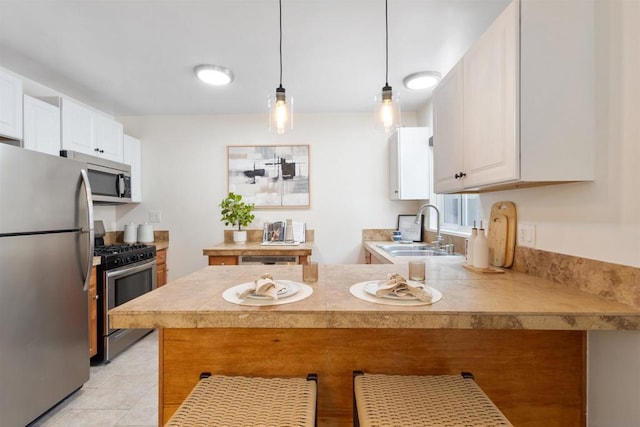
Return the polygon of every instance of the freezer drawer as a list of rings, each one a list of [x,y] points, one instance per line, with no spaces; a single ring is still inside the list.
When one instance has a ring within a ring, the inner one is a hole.
[[[14,426],[26,425],[80,387],[89,379],[88,336],[88,294],[83,289],[83,268],[76,251],[68,249],[80,246],[80,232],[61,233],[0,237],[0,347],[0,376],[3,390],[7,391],[0,400],[1,425]]]

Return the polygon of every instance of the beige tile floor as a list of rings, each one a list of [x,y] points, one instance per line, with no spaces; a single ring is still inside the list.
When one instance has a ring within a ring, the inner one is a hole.
[[[110,364],[91,367],[89,380],[82,388],[59,404],[43,417],[31,425],[39,427],[70,427],[157,426],[158,412],[157,406],[158,390],[158,333],[154,331],[113,359]]]

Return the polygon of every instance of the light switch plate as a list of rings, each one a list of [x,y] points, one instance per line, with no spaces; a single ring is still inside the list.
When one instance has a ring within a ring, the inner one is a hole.
[[[150,210],[148,214],[149,218],[149,222],[161,222],[161,211],[157,210],[152,210],[151,212]]]
[[[517,246],[530,247],[535,248],[536,235],[535,224],[529,223],[518,223],[517,242]]]

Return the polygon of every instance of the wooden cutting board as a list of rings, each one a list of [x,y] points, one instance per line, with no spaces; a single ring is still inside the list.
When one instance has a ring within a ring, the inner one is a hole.
[[[505,266],[506,260],[507,241],[508,223],[507,217],[502,214],[496,214],[491,216],[489,227],[488,239],[489,251],[489,264],[500,267]]]
[[[492,206],[490,215],[488,239],[490,264],[499,267],[512,267],[516,240],[516,209],[514,203],[504,201],[495,203]]]

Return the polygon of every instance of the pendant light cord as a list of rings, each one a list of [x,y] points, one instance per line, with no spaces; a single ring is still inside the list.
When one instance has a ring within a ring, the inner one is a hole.
[[[282,88],[282,0],[279,0],[279,26],[280,36],[279,40],[280,48],[279,46],[280,52],[280,88]]]
[[[388,86],[388,0],[385,0],[385,60],[386,64],[385,69],[385,85]]]

